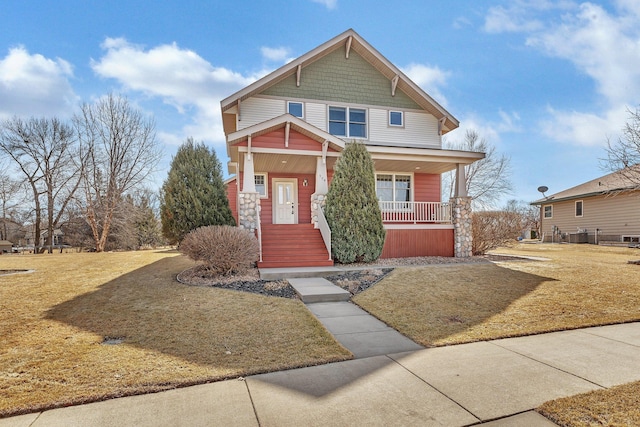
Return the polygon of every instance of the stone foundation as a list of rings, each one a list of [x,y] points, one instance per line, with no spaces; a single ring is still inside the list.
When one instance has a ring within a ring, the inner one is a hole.
[[[313,193],[311,196],[311,221],[313,225],[314,223],[314,228],[318,228],[318,216],[317,211],[325,206],[326,200],[326,194],[321,194]]]
[[[246,229],[253,232],[257,229],[258,223],[258,217],[260,209],[260,194],[256,192],[254,193],[244,193],[240,192],[238,196],[239,203],[238,208],[238,227]]]
[[[452,212],[452,221],[454,228],[454,257],[468,257],[472,256],[472,238],[471,197],[455,197],[450,199],[450,201]]]

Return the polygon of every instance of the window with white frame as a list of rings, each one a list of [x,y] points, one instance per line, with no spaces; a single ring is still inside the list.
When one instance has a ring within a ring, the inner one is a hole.
[[[376,194],[379,201],[386,202],[410,202],[412,198],[411,189],[411,175],[387,174],[376,174]]]
[[[367,113],[365,109],[346,107],[341,107],[329,106],[329,133],[333,135],[346,137],[359,138],[367,138]]]
[[[575,216],[578,217],[582,217],[583,215],[583,201],[581,200],[575,202]]]
[[[301,102],[297,102],[289,101],[287,104],[287,112],[292,115],[299,118],[303,118],[304,116],[304,110],[303,103]]]
[[[267,197],[267,188],[266,184],[267,180],[266,178],[266,174],[256,174],[255,176],[254,174],[254,179],[256,191],[260,194],[260,197]]]
[[[389,124],[390,126],[399,127],[403,127],[404,125],[404,116],[402,111],[389,111]]]
[[[545,205],[543,208],[543,217],[547,219],[548,218],[552,218],[553,216],[553,206],[551,205]]]

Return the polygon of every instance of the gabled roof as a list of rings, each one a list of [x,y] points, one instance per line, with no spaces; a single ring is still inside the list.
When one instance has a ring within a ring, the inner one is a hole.
[[[262,92],[271,86],[298,72],[298,67],[303,68],[326,55],[345,45],[359,54],[389,80],[390,88],[394,85],[398,89],[402,91],[415,101],[420,106],[440,120],[444,119],[443,134],[458,127],[459,121],[389,61],[352,29],[346,31],[285,65],[221,101],[221,108],[223,113],[237,104],[237,103]]]
[[[294,130],[308,137],[317,141],[321,144],[325,141],[328,141],[330,146],[337,151],[342,151],[345,145],[344,141],[337,137],[319,129],[303,120],[289,114],[282,115],[229,134],[227,138],[227,144],[228,150],[230,146],[247,139],[249,135],[256,137],[285,127],[289,123],[292,130]]]
[[[551,195],[547,197],[535,201],[530,204],[535,205],[539,205],[580,198],[591,196],[600,195],[619,192],[627,190],[631,190],[636,188],[636,184],[632,183],[626,176],[630,171],[640,173],[640,165],[636,165],[629,168],[614,172],[560,192]]]

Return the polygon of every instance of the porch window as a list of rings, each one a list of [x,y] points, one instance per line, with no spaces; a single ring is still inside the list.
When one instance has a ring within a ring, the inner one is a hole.
[[[379,201],[392,202],[411,202],[411,175],[379,174],[376,177],[376,193]]]
[[[553,216],[553,206],[551,205],[545,205],[543,208],[543,216],[545,219],[552,218]]]
[[[575,204],[575,216],[578,217],[582,217],[583,215],[583,201],[576,201]]]
[[[256,174],[254,177],[256,191],[260,194],[260,197],[267,197],[266,176],[265,174]]]
[[[299,118],[303,118],[304,114],[303,103],[299,102],[291,102],[291,101],[287,103],[287,112],[292,115]]]
[[[365,109],[342,107],[337,107],[329,106],[329,133],[338,136],[358,138],[366,138],[367,134],[366,129],[367,125],[366,118],[367,114]]]

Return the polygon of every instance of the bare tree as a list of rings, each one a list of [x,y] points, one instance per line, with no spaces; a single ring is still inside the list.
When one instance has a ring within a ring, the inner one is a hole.
[[[627,181],[629,186],[635,188],[640,188],[640,109],[633,110],[627,109],[628,115],[628,119],[622,131],[622,135],[617,141],[613,142],[610,140],[607,141],[607,159],[605,159],[605,167],[612,171],[619,171],[620,175]]]
[[[154,122],[144,117],[139,111],[132,108],[126,98],[111,94],[92,104],[83,104],[81,111],[74,119],[80,144],[83,167],[82,182],[87,222],[91,228],[97,251],[104,251],[116,210],[124,195],[138,187],[149,177],[162,155],[155,138]]]
[[[501,197],[512,192],[513,188],[510,179],[510,158],[504,154],[500,155],[496,150],[495,146],[479,136],[475,130],[467,130],[464,140],[459,143],[445,143],[446,149],[480,152],[484,152],[486,157],[465,167],[467,180],[466,185],[467,193],[471,197],[475,209],[482,209],[495,208]],[[449,197],[453,197],[455,188],[454,171],[444,175],[444,189],[448,189]]]
[[[22,182],[11,177],[5,171],[4,165],[0,165],[0,176],[0,239],[5,240],[12,240],[12,234],[15,234],[14,228],[17,223],[16,218],[17,214],[17,210],[24,201],[24,187]]]
[[[25,121],[17,117],[3,121],[0,136],[0,149],[10,157],[22,172],[33,195],[35,209],[34,252],[38,252],[41,234],[42,210],[46,210],[46,225],[47,237],[44,245],[51,253],[54,233],[67,206],[79,184],[79,169],[75,168],[73,159],[77,155],[73,128],[55,118],[32,118]],[[44,209],[40,199],[43,195],[46,199]]]

